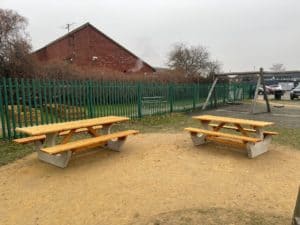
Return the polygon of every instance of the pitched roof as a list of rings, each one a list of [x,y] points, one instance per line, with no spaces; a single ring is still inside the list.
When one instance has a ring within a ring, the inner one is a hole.
[[[154,72],[156,71],[154,67],[153,67],[149,64],[141,59],[141,58],[137,56],[133,53],[124,47],[102,32],[94,26],[88,22],[76,28],[64,35],[60,37],[49,43],[43,47],[31,53],[35,53],[40,51],[44,49],[69,36],[72,35],[77,32],[87,27],[91,27],[93,29],[101,35],[105,37],[105,38],[109,40],[116,45],[124,50],[131,55],[137,59],[141,60],[144,64],[150,67],[153,71]]]

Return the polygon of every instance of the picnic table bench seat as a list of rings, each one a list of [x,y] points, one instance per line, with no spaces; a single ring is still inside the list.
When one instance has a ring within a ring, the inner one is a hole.
[[[224,127],[223,125],[223,128],[227,129],[236,130],[234,131],[239,131],[239,129],[237,127],[233,126],[229,126],[225,125]],[[269,135],[276,135],[280,134],[278,132],[268,131],[263,131],[264,134]],[[243,128],[244,130],[249,132],[253,132],[253,133],[257,131],[254,129],[247,128]],[[217,127],[220,125],[216,124],[209,124],[209,126],[213,127]]]
[[[52,155],[68,151],[74,151],[91,148],[96,147],[102,144],[104,144],[111,140],[116,139],[120,139],[125,138],[130,135],[134,135],[140,132],[136,130],[129,130],[125,131],[122,131],[113,133],[90,138],[71,142],[64,144],[56,145],[51,147],[47,147],[41,148],[42,149],[40,150]]]
[[[37,135],[35,136],[31,136],[22,138],[14,139],[13,141],[16,143],[21,144],[25,144],[37,141],[41,141],[45,140],[46,136],[47,135]],[[86,132],[89,130],[86,128],[78,128],[80,129],[76,129],[74,133],[81,133]],[[71,132],[69,131],[63,131],[59,133],[59,136],[64,136],[69,134]],[[102,126],[100,125],[98,126],[94,126],[93,129],[98,130],[102,128]]]
[[[232,134],[224,133],[216,131],[212,131],[203,129],[189,127],[184,129],[192,133],[200,133],[217,137],[221,137],[234,139],[246,142],[250,142],[255,143],[261,141],[263,141],[259,138],[250,137],[237,135]]]

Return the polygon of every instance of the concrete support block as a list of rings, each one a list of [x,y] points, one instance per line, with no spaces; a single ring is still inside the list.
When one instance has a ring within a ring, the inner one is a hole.
[[[121,139],[113,140],[108,141],[108,142],[106,146],[109,149],[115,151],[120,151],[120,149],[125,142],[126,138],[119,138]]]
[[[69,161],[72,155],[72,152],[70,151],[64,152],[59,154],[51,155],[42,151],[38,150],[37,149],[38,157],[40,160],[50,164],[54,165],[58,167],[63,168],[67,167]]]
[[[70,159],[72,155],[72,153],[71,151],[65,152],[59,154],[51,155],[47,153],[40,150],[43,146],[47,146],[49,147],[55,145],[55,140],[56,134],[49,134],[51,135],[47,135],[44,145],[41,141],[37,141],[35,142],[35,146],[38,156],[39,160],[43,161],[50,164],[54,165],[61,168],[65,168],[67,166]]]
[[[198,146],[203,144],[206,143],[205,137],[207,136],[203,134],[191,133],[191,138],[195,146]]]
[[[102,125],[101,133],[103,134],[107,134],[111,133],[110,130],[112,126],[111,124],[106,124],[108,125]]]
[[[263,141],[255,143],[247,143],[247,150],[248,156],[249,158],[253,158],[258,156],[268,151],[268,147],[270,144],[272,139],[272,135],[266,135],[263,140]]]

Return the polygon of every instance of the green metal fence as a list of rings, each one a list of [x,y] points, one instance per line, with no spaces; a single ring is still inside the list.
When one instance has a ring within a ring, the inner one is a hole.
[[[20,127],[61,122],[110,115],[118,115],[127,116],[133,118],[148,115],[162,114],[179,111],[192,110],[201,107],[207,96],[210,86],[209,84],[167,84],[100,81],[70,81],[15,79],[8,78],[3,78],[0,82],[0,103],[1,139],[10,139],[22,136],[21,134],[15,132],[15,127]],[[228,101],[233,101],[250,98],[254,88],[248,84],[217,84],[214,94],[209,106],[215,107]]]

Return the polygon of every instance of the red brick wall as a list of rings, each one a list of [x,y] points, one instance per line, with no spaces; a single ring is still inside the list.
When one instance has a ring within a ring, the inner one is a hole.
[[[53,61],[62,61],[67,60],[69,63],[72,57],[72,63],[83,68],[100,68],[123,72],[154,72],[152,68],[138,59],[127,51],[106,37],[90,26],[86,26],[80,30],[65,37],[60,40],[55,42],[47,47],[35,52],[34,54],[41,62],[50,63]]]

